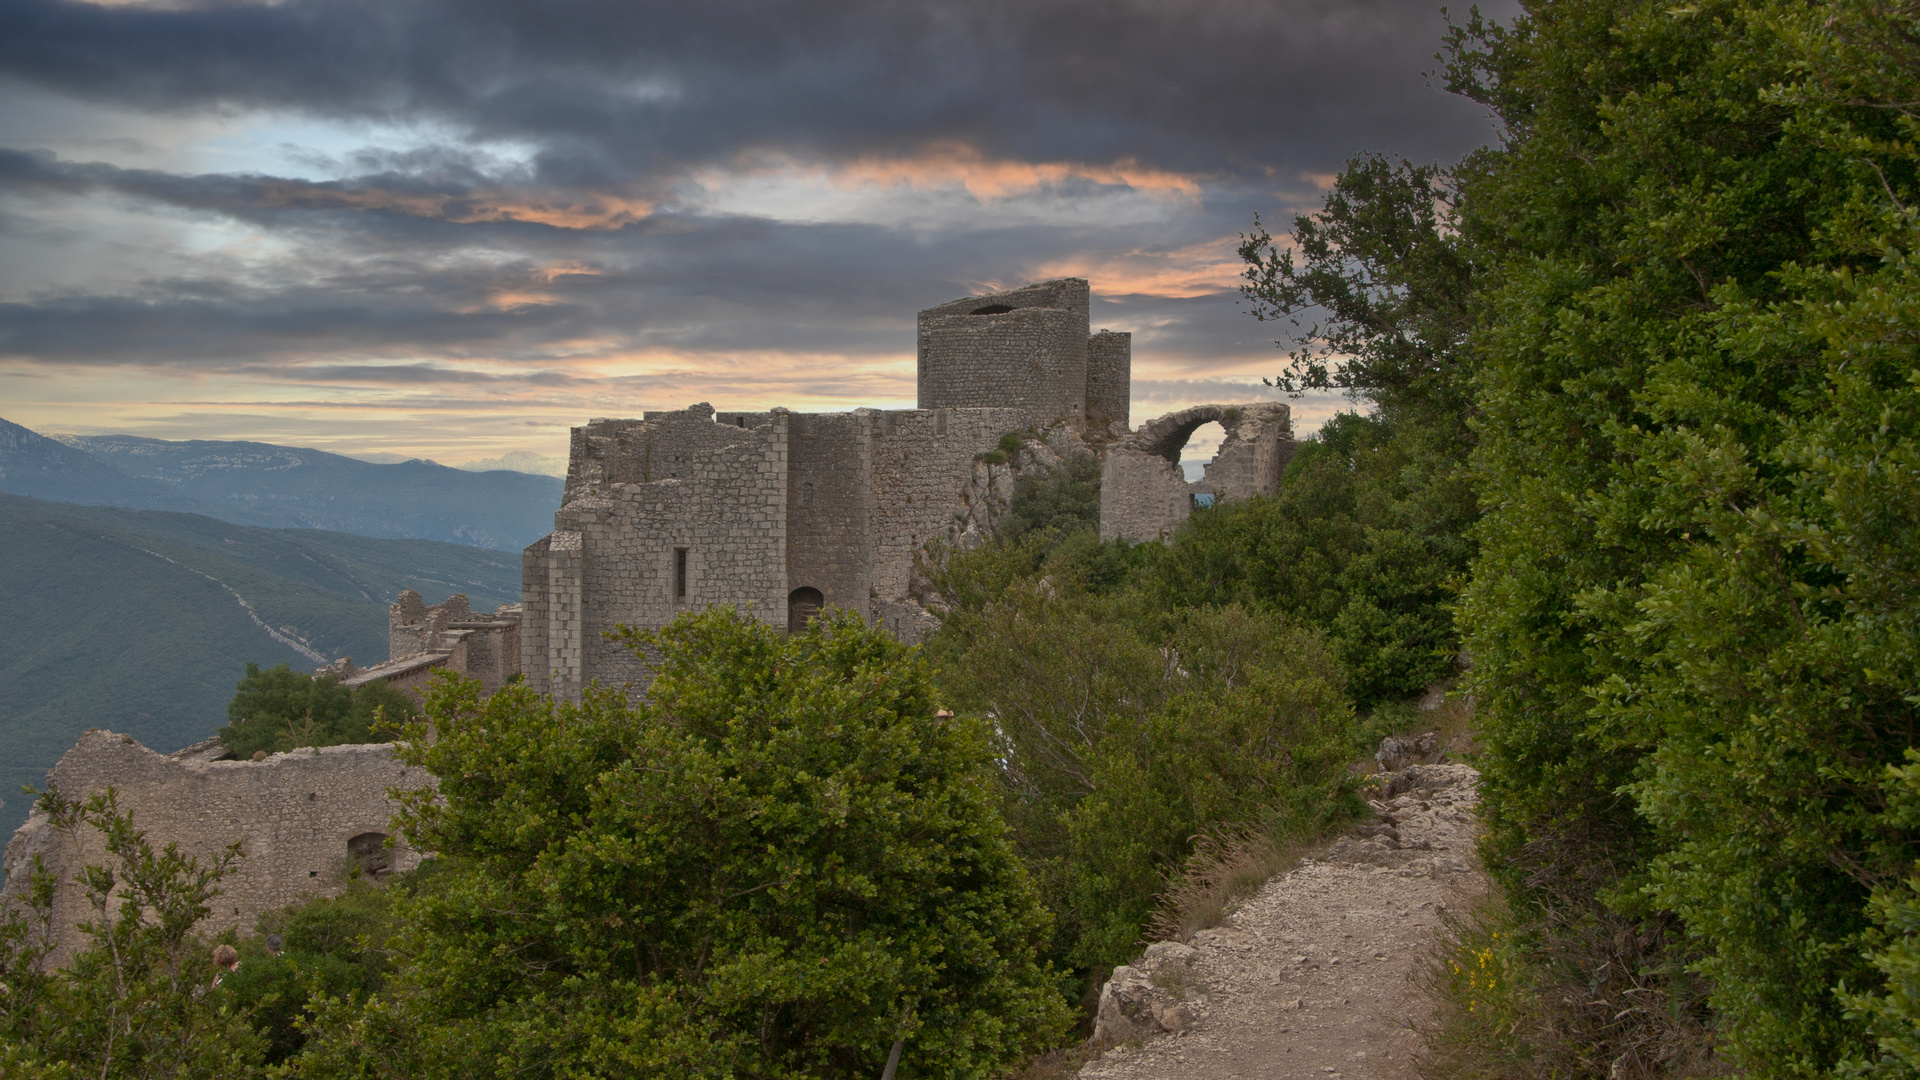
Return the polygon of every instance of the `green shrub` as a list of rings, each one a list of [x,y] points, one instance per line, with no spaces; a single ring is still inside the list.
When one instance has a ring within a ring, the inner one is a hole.
[[[1017,539],[1031,532],[1049,530],[1063,536],[1078,533],[1098,533],[1100,517],[1100,461],[1091,455],[1083,455],[1065,461],[1041,474],[1022,477],[1017,483],[1005,518],[999,528],[999,534],[1009,539]]]
[[[301,1025],[315,997],[360,1002],[383,987],[388,969],[388,940],[393,930],[393,901],[408,889],[416,872],[399,875],[382,885],[355,879],[337,896],[316,898],[261,917],[257,934],[238,941],[241,967],[222,981],[220,990],[267,1041],[266,1063],[283,1063],[299,1052],[308,1041]],[[276,956],[268,950],[264,937],[270,933],[282,937],[282,951]]]
[[[246,758],[258,751],[276,752],[300,747],[337,745],[386,741],[400,724],[419,713],[414,698],[378,680],[350,690],[331,676],[315,677],[291,670],[285,663],[265,670],[250,661],[228,708],[228,724],[217,730],[223,744],[235,757]]]
[[[59,830],[95,829],[102,835],[107,861],[82,867],[76,883],[92,913],[81,929],[87,942],[59,973],[45,969],[56,881],[36,857],[26,870],[31,880],[20,902],[0,907],[0,1075],[63,1080],[104,1077],[113,1080],[235,1077],[256,1074],[266,1043],[222,994],[209,992],[215,973],[208,942],[197,930],[240,850],[238,842],[203,863],[168,844],[157,848],[118,805],[112,788],[75,802],[50,789],[37,803]]]
[[[1757,1077],[1818,1075],[1871,1054],[1871,1039],[1836,991],[1882,981],[1862,956],[1875,942],[1868,898],[1906,875],[1920,831],[1885,811],[1884,771],[1916,741],[1915,472],[1920,409],[1912,381],[1920,292],[1908,259],[1919,238],[1909,211],[1920,191],[1905,105],[1920,89],[1907,11],[1866,4],[1657,4],[1580,0],[1536,7],[1509,32],[1464,27],[1451,78],[1506,119],[1508,140],[1459,169],[1460,227],[1484,282],[1475,364],[1482,545],[1462,607],[1483,713],[1490,852],[1527,919],[1582,924],[1563,902],[1600,904],[1651,934],[1676,915],[1686,931],[1650,969],[1688,963],[1709,981],[1714,1021],[1735,1064]],[[1584,884],[1552,897],[1532,884],[1554,875]]]
[[[557,703],[512,686],[482,702],[477,683],[449,678],[429,695],[426,720],[409,728],[403,758],[439,776],[438,796],[410,798],[400,822],[411,843],[439,854],[435,886],[397,904],[396,967],[386,990],[360,1009],[322,1002],[304,1076],[877,1076],[895,1039],[905,1038],[904,1075],[983,1076],[1058,1039],[1068,1019],[1055,979],[1034,958],[1047,923],[993,809],[989,733],[981,722],[938,717],[925,663],[890,636],[840,612],[791,637],[720,608],[623,641],[660,657],[647,704],[595,689],[580,703]]]
[[[941,685],[957,708],[992,717],[999,739],[1003,806],[1020,851],[1058,919],[1052,953],[1090,983],[1131,956],[1169,878],[1180,874],[1200,835],[1252,827],[1287,833],[1312,832],[1358,807],[1343,781],[1353,721],[1336,665],[1313,633],[1236,606],[1156,610],[1140,590],[1126,586],[1155,545],[1132,547],[1079,541],[1048,548],[1038,542],[992,546],[951,559],[939,584],[952,606],[927,648],[941,660]],[[1080,569],[1105,557],[1123,565],[1118,587],[1090,589]]]

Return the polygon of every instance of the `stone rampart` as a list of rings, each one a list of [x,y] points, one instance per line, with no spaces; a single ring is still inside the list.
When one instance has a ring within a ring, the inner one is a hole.
[[[232,927],[249,934],[260,914],[315,896],[337,894],[355,872],[381,876],[417,866],[420,855],[398,842],[390,849],[379,846],[393,831],[389,820],[399,807],[387,792],[431,786],[431,774],[397,761],[390,745],[357,745],[295,750],[258,761],[209,760],[225,753],[215,739],[163,757],[128,736],[96,729],[82,736],[48,774],[48,784],[70,799],[113,788],[118,805],[157,847],[169,842],[204,861],[239,840],[243,857],[235,863],[200,930],[214,934]],[[86,825],[71,831],[56,829],[45,815],[36,811],[7,844],[4,859],[9,894],[25,887],[32,859],[37,856],[64,881],[54,900],[60,964],[85,942],[76,925],[94,916],[81,888],[70,883],[84,864],[109,865],[100,831]]]

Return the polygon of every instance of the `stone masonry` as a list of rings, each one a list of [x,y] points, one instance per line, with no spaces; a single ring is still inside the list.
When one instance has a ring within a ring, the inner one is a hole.
[[[1199,506],[1209,506],[1220,500],[1245,498],[1274,491],[1294,449],[1288,407],[1281,403],[1197,406],[1156,419],[1108,449],[1102,465],[1101,498],[1101,538],[1146,542],[1168,537]],[[1179,465],[1181,452],[1198,427],[1211,421],[1221,424],[1226,438],[1200,481],[1187,482]]]
[[[348,656],[315,670],[315,676],[332,675],[350,689],[381,679],[391,686],[421,698],[435,671],[447,670],[482,681],[483,691],[489,695],[521,672],[521,651],[519,641],[521,606],[503,605],[490,615],[471,612],[466,595],[455,594],[439,605],[428,607],[419,593],[408,588],[389,609],[389,660],[368,668],[357,667]]]
[[[164,757],[127,736],[97,729],[86,733],[48,774],[47,784],[72,799],[113,788],[118,805],[157,846],[172,842],[204,862],[238,839],[242,850],[200,930],[212,934],[235,926],[249,933],[261,914],[315,895],[337,894],[353,873],[380,877],[417,866],[420,856],[403,845],[385,847],[396,805],[388,789],[412,789],[432,783],[429,773],[397,762],[389,745],[359,745],[296,750],[257,761],[218,760],[226,750],[214,739]],[[87,825],[71,831],[57,829],[38,809],[8,842],[4,857],[8,895],[24,888],[35,856],[63,880],[55,898],[56,965],[63,963],[86,942],[77,925],[95,916],[74,876],[86,864],[109,865],[101,833]]]
[[[1126,422],[1131,336],[1089,329],[1089,284],[1083,279],[1063,279],[940,305],[918,316],[918,409],[821,414],[717,412],[708,404],[631,419],[597,419],[573,431],[568,479],[554,531],[523,553],[522,669],[533,688],[573,698],[588,684],[644,686],[650,677],[641,661],[603,636],[618,625],[657,629],[684,611],[731,603],[765,621],[795,629],[824,607],[848,608],[914,641],[930,621],[911,595],[915,571],[930,542],[963,544],[983,531],[975,511],[995,490],[994,453],[1006,436],[1058,428]]]

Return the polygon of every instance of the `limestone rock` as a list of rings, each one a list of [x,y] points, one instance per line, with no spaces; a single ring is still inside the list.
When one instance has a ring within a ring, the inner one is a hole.
[[[1159,942],[1150,946],[1138,962],[1116,968],[1101,990],[1093,1042],[1095,1046],[1106,1047],[1190,1028],[1202,1018],[1201,1009],[1183,997],[1191,976],[1191,963],[1199,954],[1193,947],[1175,942]]]
[[[1438,763],[1445,753],[1438,732],[1430,732],[1419,735],[1402,737],[1390,736],[1383,739],[1374,757],[1381,771],[1388,772],[1397,772],[1416,764]]]

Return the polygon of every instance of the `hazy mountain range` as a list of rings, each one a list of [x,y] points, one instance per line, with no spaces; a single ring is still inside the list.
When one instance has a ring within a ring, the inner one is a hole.
[[[275,528],[324,529],[380,538],[437,540],[502,550],[517,550],[548,532],[564,485],[559,477],[503,470],[476,472],[415,459],[385,465],[316,450],[242,441],[168,441],[121,435],[47,437],[0,419],[0,492],[63,502],[197,513],[238,524]]]

